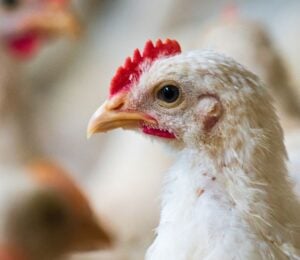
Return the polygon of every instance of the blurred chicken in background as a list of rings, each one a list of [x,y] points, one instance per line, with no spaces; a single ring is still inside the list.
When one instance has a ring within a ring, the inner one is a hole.
[[[52,260],[60,259],[68,254],[73,252],[88,251],[98,249],[105,249],[111,247],[112,243],[112,236],[107,230],[102,219],[95,215],[91,208],[87,199],[78,186],[68,175],[63,169],[49,162],[41,161],[28,166],[27,175],[22,172],[13,172],[9,169],[0,169],[4,171],[0,191],[1,194],[0,251],[1,260]]]
[[[299,51],[300,37],[300,15],[299,17],[300,1],[292,1],[286,8],[282,8],[281,12],[276,17],[274,20],[274,26],[278,29],[274,31],[274,37],[280,48],[282,52],[284,59],[286,65],[294,87],[294,91],[296,92],[298,100],[300,99],[300,55]]]
[[[276,40],[281,49],[284,56],[284,60],[286,65],[293,84],[295,95],[299,105],[300,103],[300,56],[299,52],[300,36],[300,18],[299,14],[300,4],[298,0],[294,2],[289,4],[287,8],[283,8],[282,12],[277,17],[274,22],[277,29],[274,34]],[[288,148],[288,152],[290,161],[290,170],[293,174],[292,176],[296,181],[296,192],[300,195],[300,123],[298,123],[286,131],[285,141]]]
[[[30,113],[31,105],[29,97],[30,95],[25,78],[22,77],[21,71],[23,63],[33,57],[41,48],[46,43],[53,39],[66,34],[75,37],[80,31],[78,23],[74,15],[69,8],[69,1],[65,0],[0,0],[0,114],[1,118],[0,131],[0,163],[14,163],[23,161],[29,158],[38,152],[38,146],[35,142]]]
[[[24,63],[34,56],[46,42],[65,34],[75,37],[79,34],[80,30],[77,20],[69,6],[69,1],[57,0],[22,0],[18,1],[0,1],[0,53],[1,57],[0,66],[0,91],[1,95],[0,110],[1,115],[0,136],[0,159],[1,167],[5,164],[10,164],[12,168],[3,172],[9,171],[9,175],[17,175],[7,179],[2,178],[1,183],[5,189],[0,190],[9,201],[3,199],[1,215],[1,221],[7,220],[3,225],[0,254],[1,259],[12,258],[28,260],[41,259],[56,259],[67,252],[86,251],[108,247],[111,243],[111,238],[98,222],[99,220],[92,212],[87,200],[81,193],[79,189],[60,168],[46,163],[42,163],[31,168],[30,172],[39,173],[32,176],[39,184],[33,184],[23,172],[16,174],[17,168],[14,166],[40,153],[34,133],[31,110],[33,105],[30,91],[21,73]]]

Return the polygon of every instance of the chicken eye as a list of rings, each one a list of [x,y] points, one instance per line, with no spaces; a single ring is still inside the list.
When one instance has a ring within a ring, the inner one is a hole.
[[[16,8],[20,3],[20,0],[1,0],[2,7],[3,5],[5,8],[12,9]]]
[[[159,89],[156,94],[157,98],[158,99],[166,103],[171,104],[177,102],[180,96],[180,90],[177,86],[173,85],[165,85]]]

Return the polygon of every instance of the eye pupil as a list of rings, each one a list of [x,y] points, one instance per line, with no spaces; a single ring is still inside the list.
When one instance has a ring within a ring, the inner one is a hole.
[[[1,0],[2,5],[3,5],[8,8],[12,8],[16,7],[19,3],[19,0]]]
[[[158,99],[159,99],[167,103],[171,103],[175,102],[179,98],[180,92],[178,87],[173,85],[166,85],[159,90],[157,95]]]

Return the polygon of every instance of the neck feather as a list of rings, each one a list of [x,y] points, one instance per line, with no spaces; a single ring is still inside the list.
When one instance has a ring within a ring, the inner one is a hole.
[[[180,152],[178,159],[167,176],[163,199],[162,222],[180,221],[192,212],[196,211],[199,215],[211,214],[215,224],[219,221],[221,226],[225,219],[219,217],[217,212],[222,210],[222,214],[228,214],[229,219],[232,211],[236,212],[235,219],[238,214],[241,221],[252,228],[258,233],[266,234],[276,226],[280,229],[284,226],[295,225],[299,222],[297,200],[287,177],[286,164],[286,155],[283,144],[279,142],[267,142],[265,134],[255,139],[250,132],[248,134],[242,131],[240,135],[238,134],[228,142],[224,141],[224,150],[219,146],[218,152],[210,145],[203,144],[197,148],[185,149]],[[283,228],[282,233],[290,236]],[[199,222],[204,220],[197,215]],[[245,143],[245,138],[252,141]],[[197,212],[197,207],[202,208]]]

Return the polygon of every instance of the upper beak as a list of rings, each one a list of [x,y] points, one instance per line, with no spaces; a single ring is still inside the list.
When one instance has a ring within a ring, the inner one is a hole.
[[[68,6],[62,6],[54,4],[53,5],[49,4],[48,8],[42,13],[38,13],[30,18],[26,25],[27,28],[31,30],[37,31],[44,34],[52,36],[61,35],[67,35],[74,38],[79,36],[81,33],[81,26],[75,14],[71,10],[66,7]]]
[[[117,95],[117,96],[105,101],[103,105],[99,107],[99,108],[93,115],[90,120],[88,125],[87,134],[88,138],[94,134],[100,132],[105,132],[113,129],[120,128],[135,128],[139,126],[141,122],[146,122],[152,124],[157,124],[156,120],[144,113],[132,111],[126,111],[122,110],[126,102],[126,95],[122,94]]]

